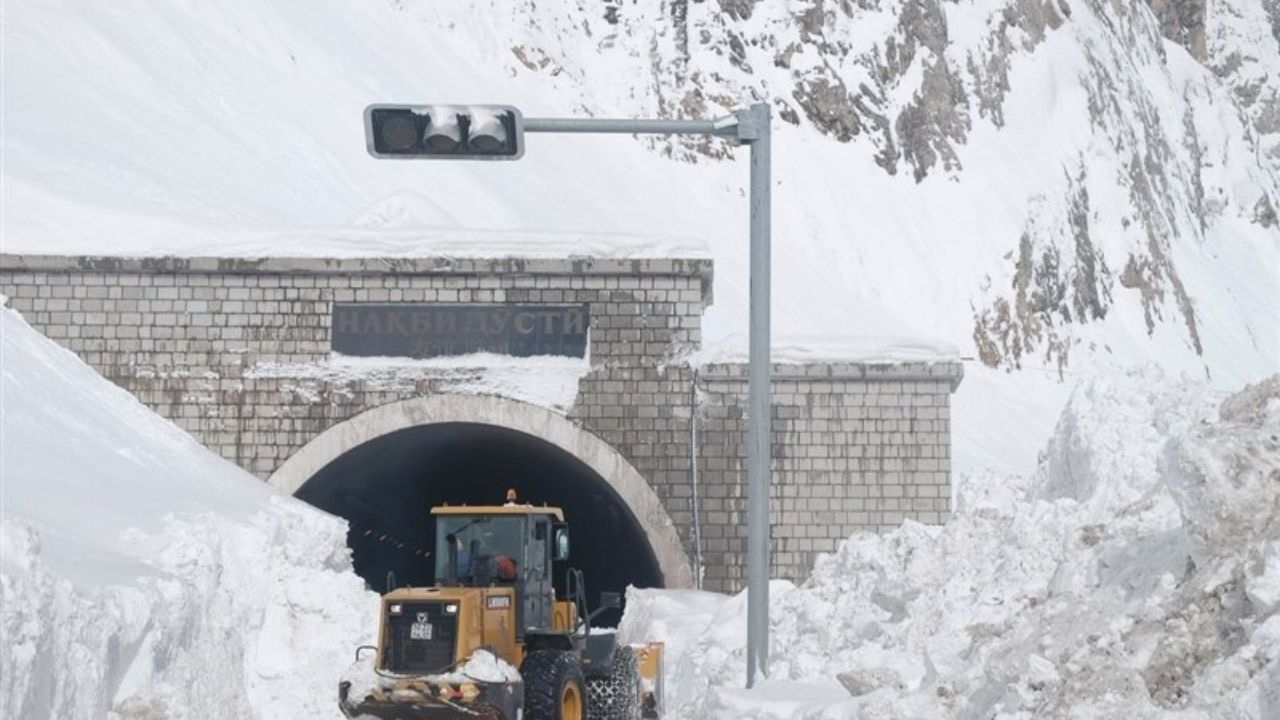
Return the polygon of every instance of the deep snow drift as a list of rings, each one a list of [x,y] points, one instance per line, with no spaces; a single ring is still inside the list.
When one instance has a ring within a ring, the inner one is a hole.
[[[271,490],[260,481],[212,453],[31,328],[15,312],[0,309],[0,574],[3,632],[0,655],[0,717],[55,720],[336,717],[336,681],[355,647],[375,636],[376,598],[351,571],[345,523]]]
[[[1155,370],[1085,384],[1074,393],[1034,478],[982,476],[963,478],[956,516],[945,528],[908,523],[892,534],[855,534],[835,554],[820,558],[811,578],[799,588],[776,580],[772,588],[771,680],[751,692],[743,689],[746,599],[705,593],[632,590],[621,630],[626,637],[668,639],[668,702],[678,718],[1247,718],[1263,720],[1280,714],[1280,375],[1225,400],[1195,382],[1166,380]]]

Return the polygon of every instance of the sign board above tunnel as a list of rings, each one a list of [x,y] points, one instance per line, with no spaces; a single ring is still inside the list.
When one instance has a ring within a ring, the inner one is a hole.
[[[462,355],[483,352],[523,357],[545,355],[585,357],[590,319],[588,305],[446,304],[389,304],[356,303],[334,305],[332,323],[332,350],[343,355],[424,358]]]

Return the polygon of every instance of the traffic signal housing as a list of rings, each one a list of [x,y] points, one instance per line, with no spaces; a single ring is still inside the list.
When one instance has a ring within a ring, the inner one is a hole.
[[[507,160],[514,160],[523,156],[523,121],[520,113],[515,107],[494,105],[472,106],[375,104],[365,108],[364,119],[368,152],[375,158]]]

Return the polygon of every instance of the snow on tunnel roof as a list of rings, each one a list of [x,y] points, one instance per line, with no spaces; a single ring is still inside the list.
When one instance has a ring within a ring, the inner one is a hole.
[[[367,258],[431,258],[440,257],[490,259],[522,258],[535,259],[593,258],[610,259],[709,259],[712,254],[701,239],[630,234],[615,234],[569,231],[431,227],[395,228],[355,227],[318,227],[282,229],[203,229],[180,233],[183,237],[151,232],[141,233],[130,239],[113,236],[109,243],[93,238],[63,239],[51,253],[43,243],[42,253],[66,256],[85,255],[109,255],[123,257],[210,257],[241,258],[284,257],[342,259]],[[23,243],[10,244],[10,252],[23,248]]]

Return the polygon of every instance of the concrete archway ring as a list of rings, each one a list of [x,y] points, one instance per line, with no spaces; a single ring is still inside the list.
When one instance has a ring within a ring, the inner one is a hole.
[[[539,406],[499,397],[479,395],[437,394],[394,402],[367,410],[329,428],[308,442],[273,473],[268,481],[271,486],[292,495],[329,463],[356,447],[384,435],[416,426],[446,423],[471,423],[503,427],[539,438],[574,456],[589,467],[617,493],[643,529],[656,558],[667,588],[692,588],[692,570],[676,529],[660,500],[643,476],[612,446],[560,415]]]

